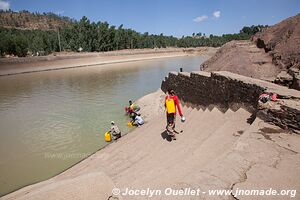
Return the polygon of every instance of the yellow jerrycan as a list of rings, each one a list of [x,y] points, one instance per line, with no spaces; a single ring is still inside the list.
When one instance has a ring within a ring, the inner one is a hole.
[[[104,138],[106,142],[111,142],[111,135],[109,131],[108,131],[104,134]]]
[[[175,106],[175,103],[173,99],[169,98],[167,98],[166,101],[166,106],[167,112],[168,114],[173,113],[177,112],[176,111],[175,108],[176,110]]]

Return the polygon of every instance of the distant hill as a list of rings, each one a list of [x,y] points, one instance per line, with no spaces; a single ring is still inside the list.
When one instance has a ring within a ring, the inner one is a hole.
[[[10,10],[8,11],[0,11],[0,27],[7,28],[12,28],[24,30],[54,30],[58,28],[58,27],[62,27],[67,26],[74,22],[74,20],[70,19],[72,18],[59,16],[53,13],[42,13],[44,14],[36,13],[31,13],[27,11],[26,11],[15,12]]]

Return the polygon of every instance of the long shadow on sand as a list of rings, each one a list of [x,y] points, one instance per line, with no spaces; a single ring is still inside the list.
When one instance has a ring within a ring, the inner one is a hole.
[[[256,111],[253,113],[252,114],[247,120],[247,123],[251,125],[255,120],[257,116],[257,111]]]
[[[173,141],[172,140],[171,136],[168,134],[166,130],[165,131],[161,133],[161,137],[165,140],[167,140],[169,142]]]

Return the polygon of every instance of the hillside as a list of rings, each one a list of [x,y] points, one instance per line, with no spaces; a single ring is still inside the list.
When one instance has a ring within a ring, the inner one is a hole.
[[[300,14],[289,18],[275,25],[264,30],[264,31],[253,36],[252,40],[257,44],[257,47],[262,48],[271,56],[274,64],[279,67],[283,70],[287,72],[286,76],[290,76],[289,86],[296,89],[300,90],[300,78],[299,74],[300,70]],[[280,83],[280,77],[275,81]]]
[[[300,14],[289,18],[273,26],[272,26],[253,36],[252,41],[256,42],[259,48],[264,48],[265,52],[270,52],[274,59],[274,63],[282,67],[283,68],[300,67],[300,35]]]
[[[12,28],[24,30],[54,30],[60,27],[66,26],[72,23],[71,19],[67,17],[62,17],[52,13],[47,13],[41,14],[35,13],[31,13],[27,11],[14,12],[12,11],[3,11],[1,12],[0,13],[0,27],[7,28]]]
[[[228,71],[242,75],[262,79],[267,80],[299,90],[300,86],[299,67],[300,69],[300,14],[289,18],[273,26],[268,27],[261,32],[255,34],[250,41],[235,41],[223,45],[213,57],[202,64],[201,68],[206,71],[218,71],[223,70]]]
[[[257,48],[256,45],[249,41],[231,41],[221,47],[213,57],[202,64],[201,68],[205,71],[209,72],[216,71],[227,71],[245,76],[266,80],[273,80],[280,72],[280,68],[276,66],[272,63],[272,58],[261,49]]]

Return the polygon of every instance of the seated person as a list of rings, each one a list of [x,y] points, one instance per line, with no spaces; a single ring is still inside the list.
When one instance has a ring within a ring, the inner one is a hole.
[[[144,124],[144,120],[142,118],[140,114],[138,114],[134,117],[136,118],[134,119],[132,124],[135,126],[140,126]]]
[[[117,124],[116,126],[114,121],[111,121],[111,127],[110,132],[112,136],[112,139],[115,140],[119,139],[121,136],[121,132],[118,127]]]

